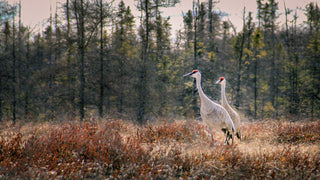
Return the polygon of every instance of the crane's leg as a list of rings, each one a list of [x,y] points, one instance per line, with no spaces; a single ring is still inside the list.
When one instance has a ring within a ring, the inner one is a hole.
[[[232,144],[233,146],[234,138],[234,133],[233,131],[231,137],[232,135]]]
[[[229,131],[226,130],[226,137],[225,142],[228,146],[229,144],[228,139],[230,138],[230,134]]]
[[[228,139],[231,139],[232,135],[230,135],[230,132],[225,128],[220,129],[226,134],[226,138],[224,143],[229,145]]]
[[[212,130],[209,126],[208,128],[210,132],[212,141],[211,144],[213,147],[214,145],[214,139]]]
[[[236,134],[236,135],[240,140],[241,142],[241,130],[239,130]]]
[[[233,138],[233,134],[228,133],[230,134],[229,135],[228,140],[229,140]]]

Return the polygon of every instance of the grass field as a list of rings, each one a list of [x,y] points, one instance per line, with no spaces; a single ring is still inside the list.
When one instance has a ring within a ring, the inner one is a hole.
[[[211,146],[210,136],[206,126],[202,122],[191,120],[164,120],[146,125],[140,126],[128,121],[111,119],[98,121],[53,123],[23,123],[13,126],[9,123],[2,123],[0,130],[0,179],[82,179],[176,179],[180,178],[185,179],[320,179],[320,121],[310,122],[296,122],[278,121],[246,122],[242,124],[242,141],[236,139],[233,146],[223,145],[224,135],[219,131],[214,132],[215,144]]]

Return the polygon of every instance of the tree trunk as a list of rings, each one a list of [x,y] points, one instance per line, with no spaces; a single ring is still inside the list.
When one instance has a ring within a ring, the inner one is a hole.
[[[24,106],[24,113],[25,119],[27,119],[29,114],[29,102],[30,90],[30,86],[28,82],[25,82],[25,89]],[[31,62],[30,53],[30,32],[28,29],[27,35],[27,39],[26,56],[27,61],[26,66],[27,77],[29,80],[31,72],[30,71],[30,67],[28,62]]]
[[[118,112],[121,113],[123,112],[123,102],[124,92],[124,88],[123,84],[124,84],[123,80],[124,76],[124,62],[126,57],[124,56],[120,56],[119,63],[119,80],[121,81],[119,85],[120,86],[119,91],[118,101],[119,103]],[[123,47],[124,37],[124,29],[123,22],[121,22],[120,33],[120,37],[119,41],[120,43],[120,47]]]
[[[275,63],[275,45],[274,47],[275,42],[274,25],[273,25],[271,29],[272,29],[271,36],[271,43],[272,41],[271,46],[272,50],[271,65],[270,82],[271,83],[270,88],[271,86],[271,103],[274,108],[275,106],[276,90],[275,77],[277,74]]]
[[[68,92],[69,100],[71,111],[71,116],[74,116],[74,112],[76,111],[74,100],[75,100],[75,96],[74,87],[72,86],[73,82],[73,72],[71,72],[75,69],[72,66],[71,60],[72,52],[72,40],[70,36],[71,31],[70,16],[70,0],[67,0],[66,3],[66,12],[67,28],[67,32],[66,36],[67,42],[67,64],[68,70],[67,74],[68,82]]]
[[[2,95],[2,85],[3,87],[2,82],[2,73],[0,73],[0,122],[2,122],[3,113],[2,106],[2,100],[3,102]]]
[[[146,67],[147,69],[146,64],[148,60],[148,55],[149,37],[149,33],[150,29],[149,24],[149,1],[147,0],[144,2],[145,16],[146,14],[145,23],[145,33],[142,44],[143,44],[142,59],[142,61],[139,78],[139,97],[138,114],[137,118],[138,122],[142,124],[144,120],[145,112],[145,108],[147,96],[146,83],[147,82],[146,77],[147,74]]]
[[[17,85],[16,76],[16,53],[15,36],[15,16],[13,15],[13,22],[12,44],[12,58],[13,62],[12,71],[12,82],[13,80],[12,89],[12,112],[13,120],[12,118],[14,125],[16,121],[16,83]]]
[[[258,58],[256,57],[254,64],[254,117],[255,121],[257,118],[257,95],[258,97],[257,89],[258,91],[257,86],[257,75],[258,69],[257,71],[258,65]]]
[[[104,60],[103,55],[104,57],[103,48],[104,50],[103,33],[103,5],[102,0],[100,0],[100,93],[99,114],[101,118],[103,115],[103,111],[104,93]]]
[[[49,21],[50,21],[49,33],[48,38],[49,38],[48,42],[49,50],[48,59],[49,65],[48,63],[49,69],[49,89],[47,101],[46,103],[48,107],[46,107],[50,110],[48,110],[49,114],[49,120],[53,120],[54,116],[53,107],[54,109],[53,102],[54,98],[53,97],[54,95],[52,85],[54,80],[53,79],[53,74],[52,70],[51,70],[53,66],[52,57],[52,48],[53,44],[52,37],[52,5],[50,1],[50,17]]]
[[[193,20],[194,18],[194,62],[193,69],[198,69],[197,54],[197,31],[198,15],[198,8],[194,6],[198,6],[199,4],[199,0],[197,5],[194,4],[193,2],[193,10],[195,13]],[[199,110],[197,103],[197,96],[196,79],[194,79],[193,87],[194,87],[192,103],[193,105],[193,109],[194,113],[198,112],[198,108]]]
[[[84,96],[85,84],[84,67],[85,49],[85,41],[84,17],[84,13],[83,0],[80,0],[80,6],[78,7],[76,2],[75,0],[75,5],[76,5],[75,9],[78,13],[79,17],[78,18],[77,26],[78,32],[78,48],[80,59],[80,73],[79,77],[80,83],[80,100],[79,105],[80,119],[83,120],[84,120],[85,113],[84,110],[85,100]]]

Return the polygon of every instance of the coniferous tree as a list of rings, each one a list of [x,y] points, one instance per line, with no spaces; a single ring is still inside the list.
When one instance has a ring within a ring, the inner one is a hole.
[[[113,54],[116,59],[117,64],[115,65],[116,69],[115,73],[117,76],[118,81],[116,82],[115,86],[118,90],[117,99],[117,108],[119,113],[129,112],[124,109],[128,109],[133,107],[129,105],[132,104],[132,100],[129,98],[135,97],[135,93],[132,87],[135,84],[136,80],[134,80],[137,75],[134,73],[128,71],[134,71],[135,68],[129,69],[129,65],[134,65],[137,57],[137,48],[133,48],[137,45],[136,38],[133,28],[134,26],[134,18],[131,12],[131,9],[128,5],[127,8],[125,4],[122,0],[118,5],[118,9],[116,13],[115,24],[116,22],[116,30],[114,31],[113,38],[112,48]]]
[[[149,88],[148,77],[150,76],[148,73],[149,66],[151,66],[150,59],[151,61],[150,52],[151,45],[152,39],[151,35],[152,33],[154,24],[152,19],[156,17],[152,15],[155,14],[156,10],[162,7],[170,7],[175,6],[175,4],[179,2],[178,0],[164,1],[154,0],[156,1],[146,0],[139,0],[137,6],[138,10],[141,12],[140,27],[139,34],[141,38],[141,60],[140,64],[138,86],[137,85],[138,93],[138,104],[137,121],[142,124],[145,120],[145,116],[147,112],[147,104],[149,101],[150,92],[148,88]]]
[[[254,65],[253,74],[254,92],[254,119],[257,119],[258,115],[258,98],[260,86],[261,86],[259,82],[259,73],[260,67],[259,69],[261,59],[265,56],[265,52],[262,50],[264,46],[263,40],[263,36],[261,31],[260,28],[257,28],[253,35],[253,57]]]
[[[75,109],[75,91],[74,93],[75,88],[73,84],[74,84],[75,78],[74,79],[73,64],[74,64],[72,60],[73,46],[74,41],[71,33],[74,31],[72,31],[71,22],[71,12],[70,7],[71,9],[71,4],[70,0],[66,0],[65,8],[66,22],[66,31],[65,36],[66,42],[67,56],[66,54],[67,62],[66,66],[67,68],[67,80],[68,78],[67,87],[68,87],[67,90],[68,101],[68,106],[70,110],[70,114],[73,115],[74,115]]]
[[[15,13],[16,9],[16,6],[12,6],[6,1],[0,1],[0,24],[3,25],[1,30],[3,35],[4,36],[0,36],[1,40],[0,47],[1,52],[2,52],[0,56],[0,122],[1,122],[4,115],[4,111],[3,108],[7,104],[4,102],[6,95],[7,90],[3,87],[7,87],[9,86],[8,81],[11,76],[9,72],[7,71],[10,69],[7,64],[10,64],[7,59],[11,59],[9,54],[10,50],[10,36],[11,32],[10,27],[10,20]]]
[[[185,49],[188,51],[191,46],[191,43],[193,35],[193,17],[192,12],[190,9],[183,17],[185,29],[185,37],[186,41],[185,45]]]
[[[2,48],[4,53],[1,54],[0,69],[1,67],[0,74],[0,109],[0,119],[1,121],[5,113],[3,107],[8,106],[10,105],[4,102],[5,98],[6,97],[10,97],[8,93],[9,89],[9,88],[6,89],[5,87],[9,87],[10,86],[11,72],[10,73],[11,66],[10,68],[11,62],[10,63],[11,59],[11,44],[12,42],[10,38],[12,31],[11,33],[12,28],[11,30],[9,19],[8,21],[6,21],[4,26],[3,29],[3,41],[4,43]]]
[[[105,62],[104,58],[105,54],[105,41],[106,39],[104,33],[104,26],[108,17],[112,17],[110,10],[110,3],[104,3],[103,0],[98,0],[100,1],[95,4],[97,4],[97,8],[99,8],[99,14],[100,34],[100,47],[99,51],[100,73],[99,71],[100,77],[99,83],[100,89],[100,93],[98,106],[100,118],[101,117],[103,116],[103,112],[105,97],[105,84],[106,84],[105,80],[105,76],[104,72],[106,71],[105,68]]]
[[[245,8],[244,6],[243,15],[243,29],[241,39],[239,50],[238,61],[238,67],[237,80],[236,95],[235,106],[238,110],[239,109],[241,97],[241,80],[242,68],[242,64],[243,52],[245,47],[244,46],[246,45],[244,45],[246,37],[246,33],[245,12]]]
[[[305,100],[309,100],[310,106],[310,112],[311,119],[314,119],[318,112],[317,109],[319,109],[320,95],[320,71],[319,69],[320,65],[319,61],[320,57],[320,9],[317,4],[311,3],[306,6],[306,13],[309,26],[309,32],[310,38],[306,50],[307,54],[307,61],[305,66],[307,74],[304,74],[305,79],[304,79],[306,83],[304,87],[306,87]]]

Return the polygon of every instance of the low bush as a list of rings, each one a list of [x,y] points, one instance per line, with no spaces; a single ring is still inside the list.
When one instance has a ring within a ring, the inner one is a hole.
[[[315,121],[317,122],[296,122],[292,123],[288,122],[280,122],[278,127],[277,136],[277,141],[280,143],[319,143],[320,141],[320,121]]]

